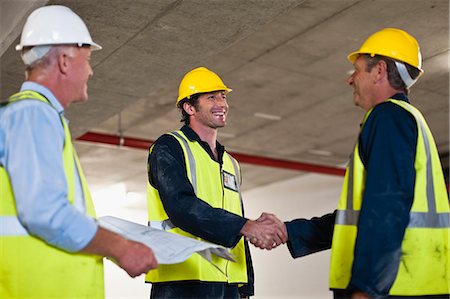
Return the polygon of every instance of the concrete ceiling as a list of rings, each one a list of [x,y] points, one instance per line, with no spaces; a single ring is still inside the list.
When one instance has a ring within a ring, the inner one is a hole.
[[[233,90],[229,97],[229,124],[219,132],[219,139],[229,150],[248,154],[332,166],[343,166],[354,144],[364,112],[352,105],[352,88],[347,86],[346,79],[352,66],[346,59],[346,55],[357,48],[372,33],[384,27],[397,27],[405,29],[416,37],[421,45],[425,73],[409,94],[412,101],[424,114],[434,134],[440,153],[446,158],[444,162],[448,168],[449,134],[449,0],[443,0],[238,0],[163,0],[155,1],[119,0],[48,1],[48,4],[62,4],[70,7],[85,20],[95,41],[105,49],[94,53],[92,61],[95,74],[89,84],[90,101],[83,105],[72,105],[67,113],[75,136],[79,136],[88,131],[97,131],[153,140],[166,131],[178,129],[180,116],[175,106],[179,81],[186,72],[197,66],[205,66],[217,72]],[[84,142],[75,142],[90,185],[103,186],[123,182],[130,191],[143,192],[146,181],[146,151],[103,146]],[[25,17],[31,10],[47,1],[19,1],[1,0],[1,97],[18,90],[23,79],[23,67],[14,49]],[[298,175],[302,172],[242,164],[245,190]]]

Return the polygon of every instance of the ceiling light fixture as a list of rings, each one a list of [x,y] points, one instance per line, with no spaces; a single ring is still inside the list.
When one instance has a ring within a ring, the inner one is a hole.
[[[277,121],[281,120],[282,118],[283,117],[276,115],[262,113],[256,112],[254,113],[254,117],[256,117],[270,120]]]
[[[315,155],[322,156],[332,156],[332,153],[328,151],[324,150],[312,149],[307,151],[309,152],[308,153]]]
[[[219,137],[228,138],[235,138],[235,134],[225,132],[221,132],[219,129],[218,134]]]

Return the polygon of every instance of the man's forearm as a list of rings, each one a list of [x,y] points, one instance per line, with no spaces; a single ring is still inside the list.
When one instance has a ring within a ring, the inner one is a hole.
[[[144,244],[126,239],[117,234],[99,226],[97,231],[93,238],[86,247],[80,251],[84,253],[93,254],[109,258],[116,262],[122,268],[132,277],[134,277],[146,273],[151,269],[156,268],[158,264],[152,250]]]

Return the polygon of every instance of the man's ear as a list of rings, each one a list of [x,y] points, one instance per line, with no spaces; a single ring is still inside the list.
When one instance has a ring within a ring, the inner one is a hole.
[[[58,68],[62,74],[67,74],[69,66],[69,56],[65,53],[63,51],[59,53],[57,59]]]
[[[374,68],[374,72],[373,73],[375,82],[376,81],[378,81],[384,78],[387,78],[388,76],[388,71],[386,62],[380,59]]]
[[[196,110],[194,106],[187,102],[186,102],[184,103],[183,104],[183,108],[186,113],[191,116],[196,112]]]

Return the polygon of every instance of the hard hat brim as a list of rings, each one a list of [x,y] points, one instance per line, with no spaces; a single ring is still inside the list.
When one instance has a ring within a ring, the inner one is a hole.
[[[348,61],[350,61],[353,65],[361,53],[362,54],[367,54],[373,56],[374,56],[373,54],[357,51],[350,53],[347,57]],[[424,73],[424,70],[421,68],[417,68],[419,71],[420,72],[419,77]],[[395,58],[391,58],[394,59],[395,61]]]
[[[93,51],[102,50],[102,46],[99,45],[99,44],[92,42],[91,45],[91,50]]]
[[[364,54],[370,54],[368,53],[363,53],[359,51],[357,51],[350,53],[347,57],[348,61],[350,61],[353,65],[357,59],[359,55]]]
[[[90,46],[92,51],[102,50],[102,46],[94,42],[89,43]],[[42,46],[40,45],[23,45],[19,44],[15,46],[15,50],[17,51],[21,51],[25,47]],[[63,44],[48,44],[51,46],[62,45],[66,45],[66,43],[61,43]]]
[[[176,106],[182,100],[186,98],[189,98],[196,94],[200,94],[213,92],[220,91],[225,91],[225,94],[227,94],[233,90],[231,88],[227,88],[225,89],[216,89],[205,91],[200,92],[193,94],[189,96],[179,96],[177,99]]]

